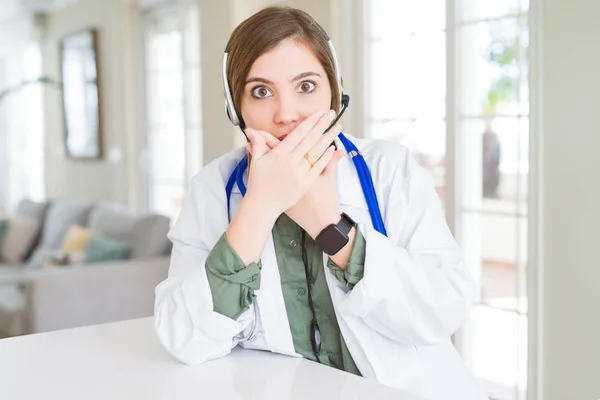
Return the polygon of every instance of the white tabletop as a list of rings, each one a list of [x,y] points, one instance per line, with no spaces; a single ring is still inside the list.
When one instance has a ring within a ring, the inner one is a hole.
[[[49,399],[72,400],[91,399],[164,400],[185,399],[201,400],[206,399],[368,399],[423,400],[416,397],[363,378],[305,360],[265,352],[236,349],[228,356],[196,366],[185,366],[166,353],[155,336],[152,318],[134,320],[0,340],[0,398],[13,400],[28,399]]]

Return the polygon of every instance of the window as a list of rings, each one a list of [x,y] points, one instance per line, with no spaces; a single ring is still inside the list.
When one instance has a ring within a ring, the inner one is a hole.
[[[445,39],[445,16],[443,0],[432,0],[416,2],[385,0],[365,1],[367,9],[365,63],[366,81],[366,124],[367,136],[400,142],[409,148],[420,163],[431,172],[435,179],[438,193],[443,197],[445,175],[444,158],[446,149],[445,104],[446,70]]]
[[[190,4],[168,9],[150,10],[145,15],[144,47],[145,55],[146,111],[145,136],[147,209],[173,218],[177,216],[190,179],[201,168],[201,137],[200,92],[201,88],[200,77],[199,13],[197,5]]]
[[[43,84],[37,81],[41,78],[42,67],[40,46],[32,41],[1,58],[0,63],[0,168],[4,172],[0,178],[0,208],[14,209],[20,200],[25,198],[40,201],[45,198],[44,169],[44,129]]]
[[[528,2],[519,0],[486,1],[482,0],[372,0],[365,3],[365,40],[366,136],[397,141],[407,146],[421,164],[434,175],[438,193],[445,206],[448,219],[454,222],[454,232],[465,254],[465,261],[480,285],[481,290],[470,318],[456,339],[457,346],[473,372],[485,385],[491,397],[504,400],[524,400],[527,384],[527,309],[526,278],[528,223],[527,197],[528,193],[529,94],[528,89]]]

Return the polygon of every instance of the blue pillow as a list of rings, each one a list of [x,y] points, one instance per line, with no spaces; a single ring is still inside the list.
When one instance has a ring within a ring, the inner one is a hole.
[[[128,254],[128,247],[126,243],[98,234],[93,234],[84,250],[86,262],[102,262],[127,259]]]
[[[0,218],[0,248],[1,250],[2,246],[6,229],[8,222],[6,219]]]

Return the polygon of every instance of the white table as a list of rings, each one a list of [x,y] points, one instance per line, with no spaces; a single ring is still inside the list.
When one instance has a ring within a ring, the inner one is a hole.
[[[32,335],[0,340],[0,399],[118,400],[187,399],[271,399],[275,400],[296,399],[367,399],[424,400],[369,380],[309,361],[265,352],[236,349],[228,356],[196,366],[186,366],[168,355],[155,336],[152,317],[134,320]]]

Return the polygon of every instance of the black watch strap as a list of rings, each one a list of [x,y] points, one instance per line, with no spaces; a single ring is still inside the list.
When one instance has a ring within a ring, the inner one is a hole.
[[[342,212],[341,217],[341,218],[337,225],[338,229],[342,232],[347,235],[355,224],[355,223],[347,214],[343,213]]]

